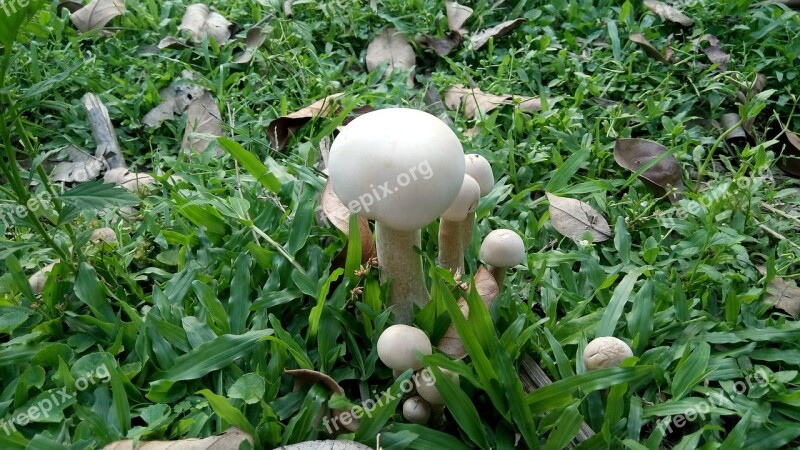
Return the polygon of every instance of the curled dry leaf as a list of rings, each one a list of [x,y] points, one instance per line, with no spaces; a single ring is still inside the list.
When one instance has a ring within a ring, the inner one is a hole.
[[[192,103],[202,97],[205,91],[202,87],[189,83],[184,78],[174,82],[166,88],[161,90],[159,94],[162,100],[160,104],[145,115],[142,122],[151,127],[158,127],[163,122],[167,120],[173,120],[176,114],[183,114]]]
[[[354,441],[344,440],[320,440],[316,441],[309,441],[286,446],[278,447],[274,450],[372,450],[372,448],[363,444]]]
[[[343,232],[346,236],[349,235],[349,219],[351,212],[341,201],[336,195],[332,187],[330,180],[328,180],[321,195],[320,201],[324,214],[337,229]],[[374,240],[369,225],[368,220],[362,216],[358,216],[362,250],[361,262],[365,262],[375,255],[376,251]]]
[[[421,45],[432,49],[438,56],[443,57],[451,53],[453,50],[461,45],[463,41],[463,35],[457,31],[449,31],[445,37],[441,38],[429,35],[423,35],[416,38],[416,41]]]
[[[245,64],[251,61],[256,51],[266,40],[266,33],[259,27],[254,27],[249,29],[246,35],[245,42],[245,51],[235,59],[233,63],[241,64]]]
[[[663,63],[668,64],[668,61],[665,56],[661,54],[661,52],[656,49],[642,33],[634,33],[629,36],[629,40],[639,45],[646,54],[650,57]]]
[[[385,28],[378,34],[368,46],[366,56],[366,63],[368,72],[373,72],[377,67],[383,63],[387,64],[385,77],[389,77],[393,70],[399,70],[403,71],[410,70],[407,80],[407,86],[413,86],[413,80],[414,76],[413,69],[416,64],[416,58],[413,48],[407,41],[404,35],[394,28]]]
[[[765,301],[773,305],[774,307],[784,311],[796,319],[800,316],[800,288],[792,281],[787,282],[784,278],[774,277],[767,287]],[[766,275],[767,271],[764,266],[757,266],[757,269],[761,275]]]
[[[278,118],[270,122],[267,126],[268,136],[274,147],[279,151],[283,149],[290,135],[298,129],[314,118],[327,116],[335,110],[334,105],[334,101],[344,95],[343,93],[336,93],[317,101],[310,105],[292,113]]]
[[[133,440],[125,440],[112,442],[105,446],[102,450],[214,450],[234,450],[239,449],[241,444],[246,441],[253,445],[253,438],[249,435],[236,427],[231,427],[223,434],[202,439],[188,439],[173,441],[139,441],[138,445],[134,446]]]
[[[437,117],[450,126],[453,126],[453,122],[447,114],[445,107],[440,96],[439,92],[434,85],[430,85],[426,90],[423,100],[425,104],[425,111]]]
[[[664,20],[679,24],[684,27],[691,27],[695,21],[688,17],[678,10],[667,4],[654,0],[644,0],[644,6]]]
[[[326,374],[317,371],[305,369],[284,369],[284,372],[294,378],[296,383],[309,384],[322,383],[328,390],[332,394],[345,395],[344,389],[332,378]],[[360,420],[356,417],[352,417],[352,420],[341,420],[339,416],[348,411],[339,409],[331,409],[331,419],[336,423],[340,423],[349,431],[354,432],[358,427]]]
[[[718,38],[710,34],[706,34],[693,41],[693,45],[695,49],[700,48],[705,41],[709,44],[703,50],[703,51],[711,62],[717,65],[718,70],[726,70],[730,61],[730,56],[722,50],[722,45]]]
[[[726,143],[739,146],[744,144],[747,139],[747,134],[744,128],[739,124],[741,117],[738,113],[726,113],[719,119],[720,127],[722,132],[732,129],[725,138]]]
[[[57,14],[60,16],[63,10],[65,9],[71,13],[74,13],[83,8],[83,3],[77,0],[59,0],[57,7]]]
[[[70,19],[76,28],[82,33],[94,30],[102,29],[109,21],[125,12],[124,0],[92,0],[90,3],[71,14]]]
[[[482,30],[476,33],[471,37],[470,44],[471,49],[475,50],[479,50],[485,46],[491,38],[498,39],[508,34],[525,21],[522,17],[504,22],[487,29]]]
[[[783,145],[783,150],[778,161],[779,166],[783,171],[796,177],[800,177],[800,136],[790,131],[786,130],[781,138],[781,141]]]
[[[589,204],[576,199],[561,197],[552,194],[546,193],[550,205],[549,207],[550,219],[553,226],[559,233],[576,241],[581,241],[587,231],[591,234],[594,242],[601,242],[610,239],[613,235],[607,220]]]
[[[449,31],[452,31],[461,33],[464,23],[470,18],[473,13],[473,9],[469,7],[460,4],[455,1],[445,0],[445,7]]]
[[[475,288],[487,309],[490,309],[498,296],[500,291],[499,287],[494,277],[491,272],[481,265],[478,269],[474,277]],[[467,354],[462,341],[458,334],[454,324],[452,323],[440,340],[437,346],[442,352],[454,358],[459,359],[464,358]],[[465,299],[460,299],[458,305],[465,318],[469,319],[469,308]]]
[[[223,136],[221,114],[215,100],[209,91],[205,91],[201,96],[190,104],[187,110],[187,116],[185,132],[183,142],[183,148],[189,148],[199,153],[205,152],[208,148],[212,141],[216,142],[217,137]]]
[[[62,182],[83,182],[94,179],[99,175],[104,168],[104,164],[102,160],[88,153],[73,146],[70,146],[65,149],[67,153],[67,159],[59,162],[56,164],[50,177],[51,181]]]
[[[512,96],[512,100],[516,103],[517,109],[528,112],[536,111],[540,111],[542,107],[541,103],[541,99],[533,97],[523,96]]]
[[[91,93],[86,93],[82,99],[87,112],[87,116],[91,126],[94,139],[97,146],[95,154],[96,158],[104,160],[107,168],[113,169],[127,167],[125,161],[106,107],[98,97]]]
[[[113,183],[126,189],[132,192],[147,192],[156,181],[151,175],[144,173],[140,173],[132,172],[125,168],[118,168],[109,170],[104,174],[104,183]]]
[[[157,48],[161,50],[169,48],[170,49],[174,49],[185,48],[186,44],[182,41],[172,36],[168,36],[159,41]]]
[[[522,111],[537,111],[541,109],[541,100],[535,97],[521,96],[517,96],[509,94],[499,95],[490,94],[482,92],[479,88],[468,89],[460,84],[451,87],[445,91],[444,102],[449,109],[457,109],[460,104],[463,108],[465,116],[469,118],[474,118],[479,110],[485,114],[502,105],[512,105],[516,103],[518,109]]]
[[[196,43],[201,43],[205,34],[214,39],[218,45],[223,46],[229,41],[234,28],[234,24],[215,11],[211,11],[207,5],[199,3],[188,6],[180,24],[178,30],[188,30],[191,36],[191,40]]]
[[[679,193],[684,189],[681,167],[674,155],[668,155],[653,166],[641,173],[640,177],[644,182],[657,191],[661,196],[669,192],[669,198],[672,203],[676,203],[680,197]],[[660,157],[669,151],[666,147],[656,142],[644,139],[618,139],[615,144],[614,153],[615,161],[622,167],[632,172],[636,172],[643,166],[652,160]],[[677,193],[670,192],[672,188],[676,189]]]

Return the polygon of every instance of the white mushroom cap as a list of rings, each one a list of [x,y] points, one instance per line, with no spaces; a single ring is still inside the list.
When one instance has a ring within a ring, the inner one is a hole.
[[[584,364],[587,370],[591,370],[614,367],[618,367],[623,360],[633,355],[631,348],[623,341],[614,337],[606,336],[608,337],[598,337],[591,341],[584,349],[583,358]]]
[[[113,229],[106,227],[101,227],[103,228],[98,228],[93,231],[90,237],[90,240],[95,243],[100,242],[105,242],[109,243],[117,241],[117,236]]]
[[[47,265],[40,270],[33,274],[28,280],[31,288],[34,294],[40,294],[43,290],[48,276],[56,264],[60,261],[56,259],[56,261]]]
[[[432,382],[428,383],[423,380],[417,384],[417,394],[420,396],[432,405],[444,405],[444,401],[436,385],[436,381],[432,379]],[[457,385],[459,384],[459,377],[457,373],[441,368],[441,373]]]
[[[423,425],[427,423],[431,415],[431,408],[429,404],[419,396],[415,396],[410,398],[403,403],[403,415],[409,422]]]
[[[465,172],[476,180],[480,187],[480,196],[484,197],[490,193],[494,185],[494,180],[491,165],[485,157],[477,154],[468,154],[464,156],[465,160]]]
[[[476,180],[470,176],[465,174],[461,188],[457,197],[447,210],[441,216],[443,219],[456,222],[465,220],[468,214],[474,211],[480,198],[480,188]]]
[[[490,232],[483,241],[479,253],[480,259],[490,266],[506,268],[513,267],[523,262],[526,256],[524,243],[519,235],[514,231],[507,229],[498,229]]]
[[[334,191],[344,205],[354,212],[399,231],[413,231],[423,228],[442,214],[454,201],[463,184],[464,168],[463,148],[455,133],[437,117],[422,111],[404,108],[391,108],[370,112],[358,117],[344,127],[331,146],[329,161],[330,178]]]
[[[422,330],[406,325],[399,324],[391,326],[384,331],[379,338],[377,344],[378,355],[381,361],[389,368],[400,371],[404,371],[409,369],[418,370],[422,368],[423,364],[415,355],[415,351],[418,351],[424,355],[430,355],[432,352],[432,346],[429,338]]]

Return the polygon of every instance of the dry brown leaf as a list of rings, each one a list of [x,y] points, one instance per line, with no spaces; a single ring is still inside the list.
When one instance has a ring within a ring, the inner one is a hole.
[[[218,45],[223,46],[229,41],[234,28],[234,24],[215,11],[211,11],[207,5],[199,3],[188,6],[180,24],[178,30],[187,30],[190,32],[191,40],[196,43],[201,43],[205,34],[214,39]]]
[[[491,272],[481,265],[478,269],[473,279],[477,293],[480,295],[487,310],[490,310],[500,291],[499,287],[494,277]],[[437,345],[442,352],[454,358],[459,359],[464,358],[467,354],[462,341],[457,332],[454,324],[451,324]],[[469,308],[465,299],[460,299],[457,304],[465,318],[469,319]]]
[[[458,32],[462,29],[463,25],[473,13],[473,9],[469,7],[460,4],[455,1],[445,0],[445,7],[448,26],[450,31]]]
[[[190,104],[187,110],[187,116],[186,125],[183,142],[182,144],[183,148],[189,148],[199,153],[205,152],[208,148],[212,141],[215,141],[217,137],[223,136],[221,114],[216,102],[211,93],[206,91],[201,96]]]
[[[559,233],[576,241],[583,240],[586,232],[591,234],[594,242],[601,242],[610,239],[613,235],[609,225],[604,216],[588,204],[576,199],[561,197],[546,192],[549,203],[550,220],[553,226]]]
[[[673,155],[669,155],[642,173],[640,177],[647,184],[653,188],[662,196],[670,191],[669,200],[675,204],[680,198],[680,194],[684,189],[681,168],[677,160]],[[656,142],[644,139],[618,139],[615,145],[614,152],[615,161],[621,166],[634,173],[650,161],[668,152],[667,148]],[[671,188],[675,188],[678,193],[670,193]]]
[[[135,448],[135,450],[237,450],[243,442],[248,441],[252,446],[253,438],[249,435],[236,427],[231,427],[223,434],[202,439],[187,439],[175,441],[140,441]],[[125,440],[112,442],[103,447],[103,450],[134,450],[133,443],[133,440]]]
[[[124,0],[92,0],[90,3],[70,15],[70,19],[77,29],[82,33],[94,30],[102,29],[109,21],[125,12]]]
[[[792,281],[787,282],[784,278],[776,277],[771,280],[765,296],[765,301],[771,304],[775,307],[789,314],[796,320],[800,314],[800,288]],[[767,271],[764,266],[757,266],[757,269],[761,275],[766,275]]]
[[[656,49],[642,33],[634,33],[629,36],[629,40],[639,45],[646,54],[652,58],[657,60],[668,65],[668,61],[665,56],[661,54],[661,52]]]
[[[50,177],[51,181],[62,182],[83,182],[95,179],[104,168],[104,164],[103,160],[73,146],[66,147],[67,159],[59,162],[56,164]]]
[[[451,53],[453,50],[461,45],[463,41],[463,35],[457,31],[450,31],[445,37],[441,38],[429,35],[423,35],[416,38],[416,41],[421,45],[432,49],[438,56],[443,57]]]
[[[781,140],[784,146],[778,161],[779,166],[783,171],[796,177],[800,177],[800,136],[787,130],[781,138]]]
[[[267,125],[268,137],[272,143],[273,147],[278,151],[283,149],[290,135],[313,118],[321,117],[325,117],[334,111],[333,105],[335,100],[343,96],[345,93],[336,93],[317,101],[310,105],[292,113],[275,119]]]
[[[131,172],[126,168],[117,168],[107,171],[104,175],[104,183],[113,183],[133,192],[147,192],[156,181],[151,175],[144,173]]]
[[[174,49],[185,48],[186,44],[182,41],[172,36],[168,36],[159,41],[157,48],[161,50],[169,48],[170,49]]]
[[[326,387],[331,394],[338,394],[344,396],[346,391],[332,378],[326,374],[314,370],[302,369],[284,369],[284,372],[294,378],[296,383],[310,384],[321,383]],[[356,430],[360,422],[359,418],[353,416],[351,420],[342,420],[338,417],[345,412],[349,414],[348,410],[331,409],[331,419],[337,423],[341,423],[347,430],[352,432]]]
[[[525,21],[522,17],[504,22],[487,29],[482,30],[476,33],[471,37],[470,44],[471,49],[478,51],[485,46],[491,38],[498,39],[508,34]]]
[[[65,9],[71,13],[74,13],[83,8],[83,2],[76,0],[59,0],[57,7],[57,14],[60,16],[63,10]]]
[[[706,34],[693,41],[693,45],[695,50],[701,47],[704,42],[708,42],[709,45],[703,49],[703,51],[712,63],[718,65],[717,70],[726,70],[730,61],[730,56],[723,51],[721,47],[722,45],[718,38],[710,34]]]
[[[695,21],[688,17],[678,10],[667,4],[654,0],[644,0],[644,6],[664,20],[679,24],[684,27],[691,27]]]
[[[159,94],[162,100],[160,104],[145,115],[142,122],[151,127],[157,127],[164,121],[174,119],[175,115],[183,114],[192,103],[203,97],[205,90],[197,85],[189,83],[184,78],[174,82],[166,88],[161,90]]]
[[[516,103],[517,108],[521,111],[529,112],[536,111],[540,111],[542,107],[541,99],[535,97],[521,96],[512,96],[512,100]]]
[[[245,49],[243,53],[236,58],[233,62],[239,64],[245,64],[251,61],[256,51],[266,40],[266,33],[259,27],[254,27],[249,29],[246,35],[245,42]]]
[[[333,225],[347,236],[349,235],[349,219],[351,212],[341,201],[336,195],[332,187],[330,180],[328,180],[321,195],[320,201],[324,214]],[[368,220],[362,216],[358,216],[362,250],[361,262],[365,262],[375,255],[376,251],[374,240],[370,229]],[[346,250],[341,251],[346,253]]]
[[[725,137],[725,141],[729,144],[740,146],[747,142],[747,134],[745,130],[741,125],[737,125],[741,119],[741,116],[737,113],[726,113],[721,117],[719,121],[722,132],[732,129],[732,131]]]
[[[354,441],[344,440],[319,440],[317,441],[309,441],[291,445],[279,447],[276,447],[275,450],[372,450],[372,448],[366,445]]]
[[[444,100],[445,105],[451,109],[456,109],[462,104],[466,117],[470,118],[474,118],[479,110],[484,114],[489,112],[501,105],[508,104],[512,96],[507,94],[505,95],[496,95],[484,93],[479,88],[469,89],[460,84],[451,87],[445,91]]]
[[[413,86],[414,71],[412,70],[416,64],[416,58],[413,48],[407,41],[404,35],[400,32],[393,28],[386,28],[379,33],[368,46],[366,56],[366,63],[368,72],[373,72],[377,67],[383,63],[387,63],[387,68],[385,73],[385,77],[389,77],[393,70],[410,71],[408,75],[407,82],[407,86]]]

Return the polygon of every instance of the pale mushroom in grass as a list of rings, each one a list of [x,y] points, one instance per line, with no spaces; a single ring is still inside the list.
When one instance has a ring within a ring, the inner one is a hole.
[[[406,325],[399,324],[388,327],[380,336],[377,343],[377,350],[379,358],[386,366],[396,371],[403,372],[409,369],[418,370],[423,367],[423,363],[417,356],[415,352],[419,352],[424,355],[430,355],[432,352],[432,346],[429,338],[422,330]]]
[[[331,146],[329,161],[330,178],[334,192],[349,210],[376,221],[377,254],[383,282],[390,282],[389,301],[393,308],[397,323],[412,323],[413,305],[423,306],[430,300],[424,277],[421,257],[413,248],[421,245],[420,230],[435,220],[453,203],[462,186],[464,174],[463,148],[455,133],[437,117],[421,111],[403,108],[391,108],[370,112],[358,117],[344,127]]]
[[[470,175],[465,175],[461,189],[455,201],[441,216],[439,227],[439,261],[441,266],[455,272],[464,273],[464,245],[462,236],[464,223],[470,213],[474,212],[480,197],[480,188],[477,182]]]
[[[498,229],[489,233],[483,241],[480,250],[480,259],[485,263],[492,267],[489,269],[500,287],[504,279],[506,270],[519,264],[525,261],[525,247],[521,237],[514,231],[507,229]]]
[[[423,425],[427,423],[431,416],[431,407],[425,400],[418,396],[407,399],[403,404],[403,415],[405,419],[412,423]]]
[[[417,394],[432,405],[444,405],[445,403],[436,385],[436,381],[432,380],[430,383],[422,382],[417,385]],[[440,368],[441,373],[455,384],[458,385],[460,379],[458,374],[446,369]]]
[[[494,179],[491,165],[485,157],[475,154],[468,154],[464,156],[465,160],[465,173],[473,178],[478,183],[480,190],[480,198],[485,197],[492,191],[494,184]],[[475,212],[473,209],[462,222],[461,231],[463,244],[464,248],[468,247],[471,239],[475,221]]]
[[[606,368],[617,367],[627,358],[633,355],[631,348],[623,341],[614,337],[607,336],[595,338],[584,348],[583,357],[584,364],[587,370],[592,370]]]

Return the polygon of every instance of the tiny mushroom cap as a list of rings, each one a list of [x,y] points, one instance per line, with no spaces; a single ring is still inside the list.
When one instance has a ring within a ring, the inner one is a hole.
[[[358,117],[344,127],[331,146],[329,161],[330,178],[334,192],[351,211],[382,223],[389,228],[400,231],[414,231],[425,227],[441,215],[455,200],[463,184],[464,168],[463,148],[456,134],[440,119],[426,112],[405,108],[390,108],[370,112]]]
[[[498,229],[490,232],[483,241],[479,253],[480,259],[491,266],[505,268],[513,267],[523,262],[526,256],[524,243],[519,235],[514,231],[507,229]]]
[[[457,197],[447,210],[441,216],[443,219],[455,222],[465,220],[468,214],[474,211],[480,198],[480,188],[476,180],[470,176],[465,174],[461,188]]]
[[[93,231],[90,237],[90,240],[95,243],[101,242],[105,242],[109,243],[117,241],[117,236],[113,229],[106,227],[101,227],[103,228],[98,228]]]
[[[45,284],[49,274],[53,269],[58,260],[47,265],[40,270],[33,274],[28,280],[31,288],[34,294],[39,294],[43,292]]]
[[[418,370],[422,368],[423,364],[416,355],[414,351],[418,351],[424,355],[430,355],[432,352],[432,346],[429,338],[422,330],[406,325],[399,324],[391,326],[384,331],[379,338],[377,344],[378,356],[383,363],[390,368],[397,371],[404,371],[409,369]]]
[[[584,348],[583,357],[584,364],[587,370],[592,370],[606,368],[617,367],[627,358],[633,355],[631,348],[623,341],[614,337],[607,336],[595,338]]]
[[[431,408],[429,404],[419,396],[408,398],[403,404],[403,415],[409,422],[423,425],[427,423],[431,415]]]
[[[485,157],[475,154],[468,154],[464,156],[465,160],[465,172],[476,180],[480,187],[480,196],[485,197],[493,189],[494,181],[491,165]]]
[[[432,405],[444,405],[444,401],[436,385],[435,379],[431,379],[429,383],[423,376],[422,382],[417,384],[417,394],[420,396]],[[459,384],[459,375],[456,373],[443,368],[441,369],[442,374],[457,385]]]

